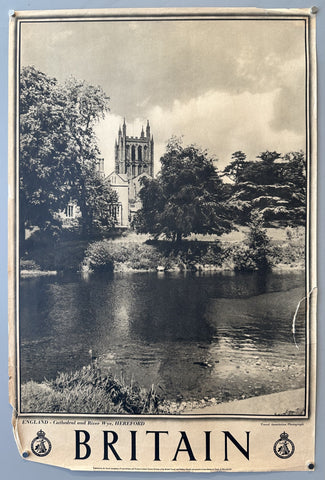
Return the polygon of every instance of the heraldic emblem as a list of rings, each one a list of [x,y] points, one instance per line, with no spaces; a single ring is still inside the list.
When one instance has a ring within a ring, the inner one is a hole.
[[[34,438],[31,443],[31,449],[34,454],[41,457],[48,455],[50,452],[52,447],[51,443],[49,439],[45,437],[45,431],[41,430],[37,432],[37,437]]]
[[[273,450],[276,455],[280,458],[286,459],[292,456],[295,450],[295,446],[293,442],[288,438],[290,436],[285,432],[284,432],[280,434],[280,438],[274,443]]]

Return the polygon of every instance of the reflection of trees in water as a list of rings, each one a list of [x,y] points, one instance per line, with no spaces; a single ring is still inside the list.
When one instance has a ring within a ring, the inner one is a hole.
[[[159,277],[155,274],[92,275],[87,282],[76,276],[72,278],[64,277],[30,279],[22,281],[21,296],[21,362],[25,378],[36,378],[40,369],[38,380],[42,380],[44,376],[51,378],[59,371],[75,369],[89,362],[89,348],[93,350],[95,355],[111,353],[126,358],[127,364],[136,353],[146,349],[146,354],[159,357],[160,369],[167,368],[173,355],[173,367],[181,372],[186,364],[188,373],[184,374],[190,384],[192,377],[209,377],[210,371],[192,363],[208,360],[209,347],[214,348],[222,339],[229,343],[229,349],[241,350],[250,346],[255,349],[271,349],[277,342],[292,343],[292,318],[298,301],[304,294],[302,288],[256,296],[257,291],[274,290],[279,290],[279,285],[285,290],[296,285],[301,277],[295,274],[281,276],[272,274],[264,279],[264,284],[258,275],[231,274],[168,276]],[[304,338],[304,307],[302,303],[297,320],[296,337],[301,346]]]
[[[197,278],[193,277],[187,279],[166,277],[161,279],[154,275],[133,274],[135,275],[94,275],[89,282],[62,283],[49,286],[46,300],[47,304],[52,306],[47,313],[47,317],[54,319],[57,326],[52,323],[51,329],[62,328],[61,333],[68,330],[71,326],[77,327],[80,333],[87,334],[90,342],[103,341],[103,338],[119,341],[132,341],[136,339],[147,342],[154,342],[166,340],[173,341],[209,341],[216,330],[207,323],[206,310],[209,299],[205,288],[201,288],[200,283]],[[56,299],[51,303],[51,297]]]
[[[31,278],[33,279],[22,280],[20,284],[20,307],[19,311],[20,315],[20,335],[22,340],[34,339],[38,337],[41,333],[45,335],[49,334],[51,327],[48,321],[48,313],[55,304],[55,299],[47,293],[47,284],[44,285],[44,283],[41,278]]]
[[[232,272],[225,272],[211,275],[208,274],[201,277],[202,283],[206,285],[208,296],[214,298],[243,298],[279,291],[285,291],[297,287],[301,287],[304,283],[304,272],[290,273],[277,273],[245,272],[236,273]]]
[[[20,321],[20,344],[22,375],[22,381],[32,378],[39,381],[45,378],[52,378],[60,371],[72,371],[90,362],[89,349],[93,348],[98,353],[98,341],[102,336],[98,333],[103,327],[103,309],[108,310],[104,300],[105,294],[105,288],[100,288],[97,280],[88,283],[81,281],[77,275],[47,278],[30,279],[22,281],[21,296]]]
[[[204,289],[195,277],[183,279],[172,279],[168,277],[164,279],[152,278],[146,287],[146,290],[149,294],[145,302],[140,294],[133,298],[133,318],[131,326],[132,335],[139,337],[144,341],[149,342],[160,342],[165,340],[173,342],[200,341],[206,342],[210,341],[215,331],[215,327],[208,322],[206,316],[206,311],[209,299],[205,287]],[[150,290],[154,292],[150,295]]]

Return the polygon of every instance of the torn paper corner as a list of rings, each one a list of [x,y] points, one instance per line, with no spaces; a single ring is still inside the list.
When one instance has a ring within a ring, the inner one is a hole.
[[[305,301],[309,299],[311,300],[314,296],[317,296],[317,288],[315,285],[307,294],[307,295],[300,299],[300,300],[297,305],[293,318],[292,323],[292,332],[294,340],[295,345],[298,350],[299,348],[299,347],[296,341],[296,336],[295,338],[296,330],[296,321],[297,317],[301,304]]]
[[[19,425],[17,411],[13,407],[12,422],[13,432],[15,441],[20,455],[22,455],[23,450],[22,445],[20,440],[19,431]]]

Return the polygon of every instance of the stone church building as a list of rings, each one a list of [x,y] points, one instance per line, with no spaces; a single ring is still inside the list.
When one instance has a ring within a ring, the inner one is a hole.
[[[134,215],[141,205],[138,195],[141,185],[140,181],[143,176],[153,177],[154,171],[154,141],[150,131],[149,121],[147,121],[146,132],[143,128],[139,137],[126,136],[127,127],[124,119],[122,130],[120,126],[118,133],[118,137],[115,143],[115,170],[106,178],[110,183],[112,188],[117,192],[119,199],[119,203],[114,213],[118,222],[118,226],[128,227]]]

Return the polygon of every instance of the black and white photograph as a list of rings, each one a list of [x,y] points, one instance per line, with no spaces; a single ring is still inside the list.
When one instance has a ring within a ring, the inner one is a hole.
[[[259,417],[308,418],[310,385],[310,301],[314,287],[310,273],[313,256],[311,235],[312,205],[310,74],[310,19],[305,15],[219,15],[198,11],[189,14],[169,12],[73,16],[22,16],[16,27],[15,155],[16,219],[16,387],[17,410],[20,414],[135,415],[167,417]]]

